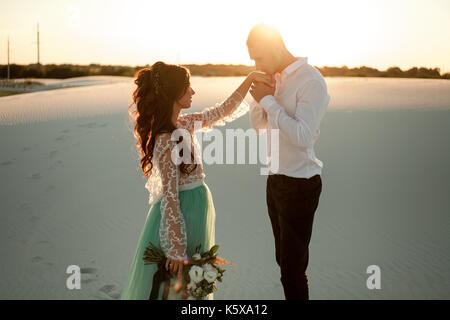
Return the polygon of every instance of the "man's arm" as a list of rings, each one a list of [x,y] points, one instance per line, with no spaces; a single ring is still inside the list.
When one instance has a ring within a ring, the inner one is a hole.
[[[265,110],[254,100],[250,103],[249,113],[250,121],[252,126],[256,131],[258,135],[259,133],[259,129],[267,129],[267,114]]]
[[[317,80],[311,80],[306,83],[300,96],[298,92],[296,111],[293,118],[288,115],[282,106],[280,106],[272,95],[267,95],[259,101],[260,104],[268,114],[268,120],[273,128],[278,128],[287,136],[294,145],[301,147],[308,147],[313,144],[316,133],[319,128],[320,122],[324,114],[330,98],[324,85]]]

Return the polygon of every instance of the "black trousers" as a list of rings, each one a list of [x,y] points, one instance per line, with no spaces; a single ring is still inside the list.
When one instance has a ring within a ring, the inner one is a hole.
[[[322,189],[322,181],[320,175],[316,175],[310,178],[295,178],[280,174],[274,174],[267,177],[266,197],[269,215],[275,240],[275,244],[276,260],[281,270],[281,282],[283,287],[286,300],[292,300],[296,299],[309,300],[308,285],[308,280],[306,274],[309,258],[309,251],[308,247],[311,238],[314,215],[318,205],[320,196]]]

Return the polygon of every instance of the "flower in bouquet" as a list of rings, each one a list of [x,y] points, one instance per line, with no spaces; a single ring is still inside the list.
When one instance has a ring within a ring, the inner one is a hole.
[[[190,279],[195,283],[197,283],[203,280],[203,268],[195,265],[190,268],[189,273]]]
[[[204,279],[208,281],[210,283],[214,282],[216,279],[218,275],[218,271],[216,270],[209,270],[211,271],[207,271],[204,275]]]

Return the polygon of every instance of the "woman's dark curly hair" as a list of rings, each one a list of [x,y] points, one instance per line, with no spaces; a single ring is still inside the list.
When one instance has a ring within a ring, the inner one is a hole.
[[[133,134],[137,140],[136,144],[141,156],[140,163],[145,176],[148,177],[153,165],[152,161],[153,155],[153,150],[157,135],[161,133],[172,133],[177,127],[172,123],[173,109],[174,103],[180,99],[186,92],[190,85],[190,73],[188,69],[181,66],[168,64],[158,61],[149,68],[140,69],[136,73],[134,82],[137,86],[132,95],[133,102],[129,107],[129,114],[135,124]],[[190,164],[180,163],[180,171],[185,174],[191,173],[198,164]],[[137,106],[134,112],[130,109],[133,105]],[[191,152],[191,160],[194,160],[193,155]]]

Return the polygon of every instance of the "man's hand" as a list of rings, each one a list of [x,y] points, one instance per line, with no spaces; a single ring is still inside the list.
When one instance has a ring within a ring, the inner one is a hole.
[[[266,83],[258,82],[254,82],[251,87],[250,92],[254,99],[259,103],[262,98],[268,95],[274,95],[275,90],[275,86],[272,87],[265,84]]]

